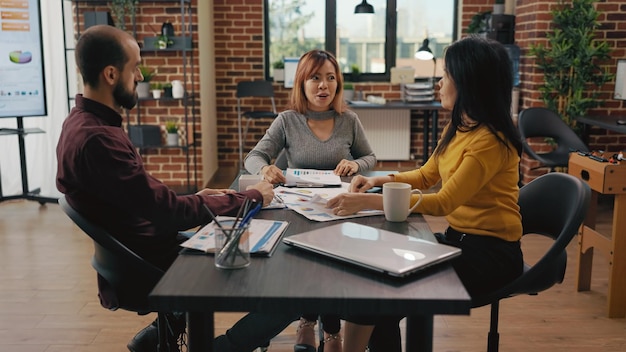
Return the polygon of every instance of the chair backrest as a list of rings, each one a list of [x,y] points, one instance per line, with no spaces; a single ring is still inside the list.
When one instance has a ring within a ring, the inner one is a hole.
[[[542,175],[521,188],[519,198],[520,211],[522,216],[523,235],[532,234],[542,235],[550,238],[554,241],[542,257],[533,265],[526,265],[524,272],[521,276],[505,287],[489,295],[475,299],[473,303],[475,307],[489,304],[497,299],[522,294],[535,294],[563,281],[567,262],[567,255],[566,248],[572,239],[577,233],[585,217],[589,206],[591,195],[591,190],[585,182],[569,174],[555,172]]]
[[[102,228],[89,221],[69,204],[66,198],[63,196],[59,198],[59,203],[62,209],[78,227],[94,241],[94,255],[92,259],[92,265],[96,271],[110,286],[114,290],[119,306],[106,308],[113,309],[120,308],[131,311],[142,312],[149,312],[148,295],[165,272],[144,260]]]
[[[238,82],[237,86],[236,95],[239,106],[242,98],[255,97],[269,98],[271,102],[272,106],[272,112],[276,113],[276,109],[274,97],[274,91],[273,87],[272,82],[264,80],[257,80],[253,81],[244,81]]]
[[[546,108],[540,107],[533,107],[521,111],[518,117],[518,127],[523,143],[524,151],[533,158],[549,166],[567,166],[570,152],[579,150],[582,151],[588,151],[589,149],[570,127],[554,112]],[[550,152],[551,156],[548,160],[544,160],[541,155],[533,150],[528,144],[526,138],[541,137],[551,138],[556,142],[557,146],[555,150]]]

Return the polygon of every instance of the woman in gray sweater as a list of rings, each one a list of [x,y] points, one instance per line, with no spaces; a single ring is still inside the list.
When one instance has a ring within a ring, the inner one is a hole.
[[[336,175],[349,176],[370,170],[376,165],[376,158],[366,138],[361,124],[356,114],[346,108],[343,98],[343,79],[337,60],[331,53],[321,50],[313,50],[304,54],[299,60],[294,79],[294,88],[291,93],[289,110],[280,113],[255,147],[245,158],[245,167],[249,173],[263,175],[264,179],[274,184],[285,183],[286,179],[281,169],[271,163],[284,148],[288,167],[295,168],[326,170],[333,170]],[[294,350],[298,352],[316,352],[314,326],[317,319],[317,313],[303,315],[298,328]],[[343,349],[340,334],[340,317],[335,315],[323,315],[321,319],[325,337],[324,352],[339,352]]]
[[[255,147],[245,158],[245,167],[249,173],[263,175],[265,180],[275,184],[286,181],[281,169],[271,163],[284,148],[288,167],[324,170],[334,170],[336,175],[349,176],[370,170],[376,165],[376,158],[366,138],[361,124],[356,114],[346,108],[343,98],[343,78],[336,60],[328,51],[314,50],[306,53],[301,57],[295,74],[294,87],[291,93],[289,110],[280,113]]]

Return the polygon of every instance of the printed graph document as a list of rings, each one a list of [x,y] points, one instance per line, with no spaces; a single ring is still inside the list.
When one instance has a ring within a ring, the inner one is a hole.
[[[333,214],[332,209],[326,207],[326,202],[330,199],[340,194],[348,191],[349,183],[342,183],[341,187],[333,188],[290,188],[280,186],[274,189],[275,196],[281,199],[287,208],[293,210],[311,220],[323,222],[328,221],[367,216],[380,215],[385,214],[380,210],[364,210],[352,215],[344,216],[340,216]]]
[[[287,221],[281,221],[261,219],[252,219],[250,223],[250,251],[251,255],[262,256],[271,256],[278,242],[288,225]],[[188,248],[212,254],[215,250],[214,230],[217,226],[213,221],[199,230],[186,241],[181,244],[182,247]],[[230,217],[218,216],[217,218],[222,226],[228,226],[232,224],[234,217]]]
[[[285,173],[286,179],[286,186],[291,187],[340,187],[342,183],[340,176],[334,174],[333,170],[298,169],[288,168]]]

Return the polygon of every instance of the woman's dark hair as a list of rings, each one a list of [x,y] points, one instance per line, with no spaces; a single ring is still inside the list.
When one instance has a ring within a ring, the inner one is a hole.
[[[344,113],[345,107],[343,96],[343,77],[337,60],[330,52],[323,50],[316,49],[308,52],[302,55],[298,63],[294,79],[294,87],[291,93],[290,108],[304,114],[308,108],[308,102],[306,97],[304,85],[306,81],[324,65],[328,60],[333,65],[336,74],[337,88],[334,99],[331,105],[334,110],[340,113]]]
[[[114,27],[105,25],[91,27],[81,35],[76,45],[75,52],[75,59],[83,79],[84,84],[94,87],[98,85],[99,75],[105,67],[111,65],[122,71],[129,58],[126,54],[122,42],[123,38],[122,34],[126,33]]]
[[[452,110],[450,124],[434,154],[439,154],[443,152],[459,128],[467,130],[482,125],[486,125],[501,143],[508,147],[508,141],[517,151],[520,156],[522,151],[522,144],[519,133],[512,120],[511,111],[513,80],[512,67],[509,56],[504,46],[496,41],[475,36],[469,36],[453,43],[445,51],[445,68],[457,91],[457,97]],[[462,118],[463,114],[479,124],[471,127],[465,126]],[[498,131],[505,137],[498,136]]]

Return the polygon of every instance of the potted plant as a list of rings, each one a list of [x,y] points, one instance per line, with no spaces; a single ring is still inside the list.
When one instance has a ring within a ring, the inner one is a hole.
[[[135,18],[137,6],[139,1],[137,0],[112,0],[110,6],[115,18],[115,26],[120,29],[125,30],[126,28],[125,23],[126,15],[128,14],[130,18]]]
[[[150,82],[156,74],[156,69],[152,69],[144,65],[140,65],[139,68],[141,73],[143,77],[143,81],[137,83],[137,93],[139,98],[149,98],[150,94]]]
[[[491,11],[480,12],[475,14],[471,19],[467,29],[467,34],[478,34],[485,35],[489,30],[489,19],[492,13]]]
[[[155,42],[154,41],[154,46],[159,49],[165,49],[174,44],[173,40],[170,39],[167,35],[162,33],[157,36]]]
[[[166,134],[167,132],[166,139],[166,145],[171,146],[178,146],[179,137],[178,134],[178,124],[176,120],[172,119],[166,121],[165,126]]]
[[[359,64],[352,64],[351,67],[351,78],[353,82],[358,82],[360,77],[360,67],[357,65]]]
[[[600,66],[600,62],[610,59],[610,49],[607,42],[595,32],[601,24],[597,21],[599,14],[594,5],[595,0],[574,0],[570,2],[563,2],[552,11],[553,19],[553,30],[546,34],[547,46],[542,43],[530,45],[529,53],[535,56],[535,63],[539,70],[543,71],[544,84],[539,89],[541,96],[547,108],[558,113],[564,121],[580,136],[582,132],[576,124],[575,116],[584,116],[588,110],[599,106],[603,102],[598,99],[600,87],[613,79],[613,75],[609,73],[607,69]]]
[[[278,82],[280,81],[284,81],[284,63],[283,59],[275,61],[272,65],[273,69],[273,75],[274,81]]]
[[[160,99],[162,91],[161,92],[162,86],[163,85],[159,82],[153,82],[155,83],[150,83],[151,92],[154,99]]]

